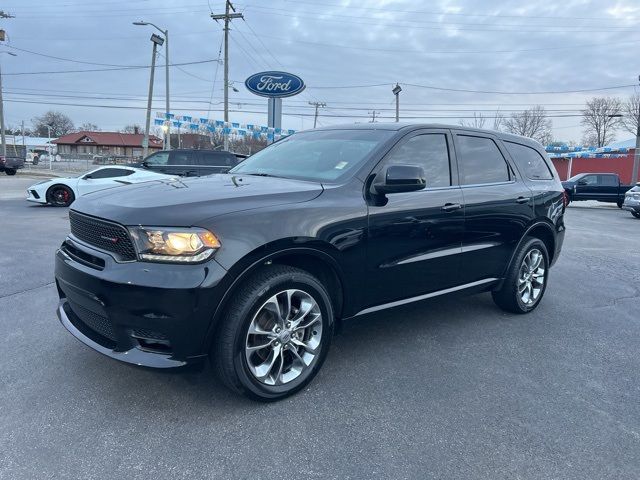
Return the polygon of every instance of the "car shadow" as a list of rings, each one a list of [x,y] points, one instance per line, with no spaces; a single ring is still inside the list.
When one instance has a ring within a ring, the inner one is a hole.
[[[277,403],[281,405],[298,401],[301,395],[315,399],[328,390],[343,387],[344,374],[368,376],[372,374],[372,362],[390,362],[389,351],[404,363],[413,361],[417,352],[424,352],[424,361],[429,362],[429,355],[435,354],[424,348],[425,339],[448,335],[452,329],[465,329],[467,323],[487,322],[487,318],[500,322],[504,321],[503,315],[494,305],[489,294],[480,294],[470,297],[456,296],[429,300],[345,321],[335,336],[327,359],[317,378],[303,392]],[[140,408],[139,415],[148,415],[149,409],[174,413],[176,404],[188,404],[190,409],[181,411],[183,415],[203,415],[214,407],[217,414],[268,409],[270,404],[255,402],[232,392],[222,385],[209,362],[179,369],[159,370],[123,364],[99,355],[85,347],[81,355],[84,361],[69,364],[66,377],[71,377],[86,388],[103,389],[105,384],[113,408],[132,409]],[[393,368],[378,373],[381,378],[394,375]],[[131,405],[131,396],[137,401]],[[403,352],[410,352],[402,359]],[[380,358],[383,351],[385,359]]]

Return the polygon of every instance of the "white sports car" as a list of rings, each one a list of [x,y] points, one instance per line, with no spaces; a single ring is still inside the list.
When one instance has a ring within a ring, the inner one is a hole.
[[[78,177],[55,178],[36,183],[27,189],[27,200],[34,202],[56,206],[69,206],[78,196],[112,187],[154,180],[174,178],[172,176],[134,167],[122,166],[104,166],[88,172]]]

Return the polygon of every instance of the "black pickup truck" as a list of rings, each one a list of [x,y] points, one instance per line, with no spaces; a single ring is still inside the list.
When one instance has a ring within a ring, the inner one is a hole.
[[[570,178],[562,183],[568,198],[569,202],[575,201],[594,200],[601,202],[615,203],[621,209],[625,199],[625,194],[633,185],[626,185],[621,182],[618,174],[612,173],[581,173]]]
[[[1,150],[0,151],[0,172],[4,171],[8,175],[15,175],[18,169],[24,168],[26,157],[26,150],[25,146],[7,144],[6,149],[6,157],[2,155]]]

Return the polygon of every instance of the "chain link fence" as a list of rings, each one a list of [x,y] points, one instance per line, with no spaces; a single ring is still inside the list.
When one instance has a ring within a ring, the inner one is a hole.
[[[52,155],[50,160],[48,155],[41,155],[38,159],[36,164],[29,162],[25,163],[24,172],[36,172],[45,173],[49,171],[57,173],[72,174],[77,174],[79,175],[104,165],[120,165],[129,164],[142,161],[142,157],[107,156],[91,154],[75,154],[73,155],[65,154]]]

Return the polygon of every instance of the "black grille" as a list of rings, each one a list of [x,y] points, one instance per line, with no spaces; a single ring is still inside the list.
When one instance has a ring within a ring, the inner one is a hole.
[[[78,319],[84,323],[88,327],[95,332],[104,337],[115,342],[116,338],[112,325],[108,318],[98,314],[74,302],[68,302],[71,309]]]
[[[139,328],[135,328],[132,333],[133,337],[151,340],[159,340],[164,341],[168,340],[166,335],[162,333],[153,331],[147,329]]]
[[[110,222],[92,217],[86,216],[70,210],[69,215],[71,228],[71,232],[76,238],[101,249],[117,254],[120,260],[127,261],[136,260],[135,248],[127,231],[123,226]]]

